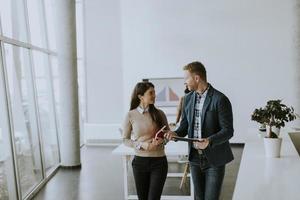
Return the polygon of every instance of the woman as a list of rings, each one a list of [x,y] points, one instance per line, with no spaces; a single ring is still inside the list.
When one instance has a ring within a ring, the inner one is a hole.
[[[177,108],[177,112],[175,124],[176,125],[179,123],[181,118],[183,106],[184,104],[184,97],[183,95],[180,99],[180,100],[179,104]],[[186,87],[184,91],[185,95],[189,93],[190,91],[186,85]]]
[[[134,89],[131,100],[130,109],[125,118],[123,126],[123,140],[125,145],[134,148],[135,152],[135,156],[132,162],[133,172],[137,193],[139,200],[159,200],[161,196],[163,188],[166,178],[168,169],[168,165],[164,150],[164,140],[160,138],[155,139],[156,132],[164,126],[166,126],[165,130],[169,130],[168,123],[165,114],[154,106],[155,100],[155,94],[154,85],[149,82],[138,82]],[[131,135],[133,135],[133,139],[131,139]]]

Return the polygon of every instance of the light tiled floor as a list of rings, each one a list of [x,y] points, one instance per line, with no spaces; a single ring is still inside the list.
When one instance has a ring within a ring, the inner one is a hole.
[[[81,151],[82,165],[82,169],[60,169],[57,173],[37,195],[34,199],[37,200],[59,200],[61,199],[68,200],[120,200],[124,199],[123,194],[123,180],[122,161],[120,157],[111,155],[111,152],[114,147],[83,147]],[[231,200],[237,175],[242,153],[243,147],[242,145],[233,145],[232,149],[234,150],[235,160],[229,164],[227,166],[221,197],[222,200]],[[168,180],[165,185],[164,192],[174,192],[174,194],[186,194],[189,190],[188,186],[181,191],[178,188],[181,179],[177,180]],[[176,163],[169,166],[169,170],[179,170],[183,167]],[[129,182],[130,192],[134,192],[135,190],[132,177],[130,175]]]

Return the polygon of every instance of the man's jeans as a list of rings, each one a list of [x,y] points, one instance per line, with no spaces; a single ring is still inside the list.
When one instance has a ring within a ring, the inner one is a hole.
[[[195,200],[218,200],[220,195],[223,180],[225,172],[225,166],[221,166],[217,167],[212,166],[208,163],[207,159],[204,154],[200,155],[194,156],[193,157],[190,163],[190,168],[193,182],[194,186],[194,192]]]

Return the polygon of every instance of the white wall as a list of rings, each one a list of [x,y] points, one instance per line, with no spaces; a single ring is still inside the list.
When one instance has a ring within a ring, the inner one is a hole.
[[[123,90],[122,86],[123,82],[121,56],[121,35],[120,12],[120,2],[117,0],[112,1],[106,0],[88,0],[84,2],[85,23],[86,27],[85,33],[86,47],[86,59],[87,67],[86,71],[87,97],[87,123],[85,123],[84,132],[85,130],[84,139],[85,143],[89,143],[89,141],[111,137],[115,139],[120,138],[120,134],[116,128],[116,124],[119,124],[123,117]]]
[[[119,1],[99,0],[89,0],[85,2],[85,13],[86,35],[86,51],[87,73],[87,117],[88,123],[118,123],[122,120],[123,104],[123,93],[122,86],[123,82],[122,78],[121,47],[121,42],[120,5]]]
[[[132,0],[126,0],[114,5],[110,11],[114,12],[120,9],[121,31],[120,35],[122,44],[114,46],[122,48],[121,57],[113,56],[122,64],[123,76],[123,108],[125,112],[128,108],[131,92],[136,82],[148,77],[175,77],[182,76],[182,66],[194,60],[198,60],[204,63],[208,72],[208,79],[214,87],[225,93],[231,100],[234,113],[235,141],[242,141],[251,134],[251,130],[256,128],[257,124],[250,121],[250,115],[255,107],[263,106],[268,99],[274,98],[284,99],[285,103],[293,105],[299,110],[300,106],[299,77],[299,33],[297,21],[300,12],[295,1],[265,0],[242,1],[234,0],[219,2],[192,0],[187,1],[175,0],[154,0],[150,1]],[[110,22],[106,21],[110,29],[118,30],[114,17]],[[97,19],[102,20],[102,10],[97,10],[98,15]],[[92,115],[101,119],[101,111]],[[98,8],[90,7],[87,13]],[[95,56],[95,62],[102,59]],[[109,37],[115,39],[116,33]],[[109,99],[114,102],[114,95]],[[102,101],[98,98],[96,104]],[[91,110],[96,105],[90,105]],[[106,30],[97,30],[101,33]],[[117,121],[110,119],[106,121]],[[101,81],[97,79],[95,83]],[[115,119],[120,119],[118,115]]]

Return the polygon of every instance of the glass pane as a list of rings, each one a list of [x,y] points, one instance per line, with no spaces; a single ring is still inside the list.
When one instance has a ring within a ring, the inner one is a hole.
[[[24,7],[24,1],[16,0],[0,0],[0,11],[1,21],[2,31],[4,36],[18,40],[25,42],[27,42],[27,33],[25,16]]]
[[[1,109],[0,116],[0,199],[3,200],[7,200],[11,199],[12,200],[17,199],[16,192],[14,172],[13,162],[11,149],[10,136],[8,118],[7,111],[7,107],[5,99],[5,95],[4,84],[3,74],[2,70],[3,68],[1,64],[2,63],[1,58],[1,52],[0,54],[0,111]]]
[[[27,0],[28,15],[29,21],[31,43],[34,45],[46,48],[45,28],[43,11],[42,2],[41,0]]]
[[[54,51],[56,51],[56,47],[55,30],[55,26],[54,5],[55,1],[51,0],[44,0],[45,8],[46,21],[47,27],[48,38],[49,48]]]
[[[12,1],[10,0],[0,0],[0,10],[1,24],[3,35],[4,35],[8,37],[12,37],[12,18],[11,14],[12,12]]]
[[[11,101],[14,137],[14,141],[16,146],[17,164],[18,172],[20,180],[22,198],[26,196],[42,179],[42,169],[39,144],[35,105],[33,92],[32,77],[30,71],[29,51],[26,49],[6,44],[4,45],[5,53],[5,59],[7,68],[7,72],[9,84],[9,92]]]
[[[59,118],[60,114],[59,101],[60,97],[59,95],[60,91],[59,84],[59,79],[58,62],[57,57],[52,56],[51,59],[52,78],[53,82],[54,90],[55,103],[55,107],[57,111],[58,117]],[[57,120],[59,121],[61,120]]]
[[[59,153],[58,146],[57,133],[55,119],[54,104],[53,100],[54,100],[52,89],[51,80],[51,74],[49,66],[49,62],[48,55],[46,54],[35,51],[33,51],[33,55],[35,76],[34,79],[36,84],[38,105],[39,107],[39,116],[41,125],[41,129],[43,138],[43,149],[45,164],[46,173],[49,174],[55,166],[56,167],[59,163]]]

